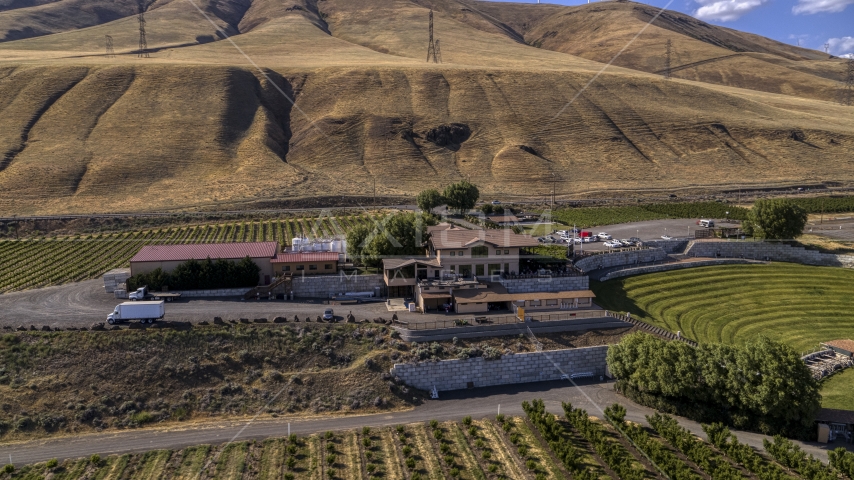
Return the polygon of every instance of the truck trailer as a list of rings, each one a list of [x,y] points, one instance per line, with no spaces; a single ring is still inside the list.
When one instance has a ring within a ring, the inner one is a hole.
[[[143,301],[125,302],[117,305],[112,313],[107,316],[107,322],[112,325],[129,320],[138,320],[142,323],[152,323],[156,320],[162,319],[165,315],[165,308],[164,301]]]

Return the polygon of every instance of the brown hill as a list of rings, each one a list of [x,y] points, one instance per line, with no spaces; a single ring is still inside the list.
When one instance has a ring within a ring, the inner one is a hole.
[[[642,28],[650,8],[636,3],[602,3],[579,7],[429,0],[296,0],[284,4],[268,0],[198,2],[207,19],[189,1],[154,1],[145,13],[151,58],[136,58],[137,20],[132,16],[83,28],[65,25],[63,32],[0,43],[0,214],[212,208],[296,197],[373,194],[407,194],[467,177],[489,194],[542,195],[550,192],[552,177],[561,179],[560,192],[745,186],[825,181],[851,182],[854,147],[854,110],[831,104],[840,60],[739,32],[713,27],[670,11],[647,30],[600,76],[605,61]],[[677,53],[675,77],[668,82],[655,74],[657,57],[645,51],[671,37]],[[425,63],[427,7],[433,7],[443,65]],[[61,9],[67,0],[0,11],[0,32],[8,31],[12,14],[50,18],[36,11],[41,8]],[[104,57],[104,34],[113,36],[117,57]],[[581,49],[575,36],[588,36],[595,48]],[[749,73],[735,74],[732,69],[741,63]]]

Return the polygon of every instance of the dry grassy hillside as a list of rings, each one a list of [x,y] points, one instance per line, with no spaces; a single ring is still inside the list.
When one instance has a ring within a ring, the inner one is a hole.
[[[609,53],[643,26],[645,7],[630,2],[571,7],[456,2],[449,0],[254,0],[197,2],[208,20],[189,1],[153,2],[145,13],[151,58],[136,58],[137,24],[134,16],[14,41],[0,42],[0,214],[150,210],[236,206],[253,202],[323,195],[371,195],[375,184],[379,195],[407,194],[467,177],[489,194],[545,195],[556,176],[563,192],[743,186],[825,181],[854,181],[854,111],[819,99],[831,96],[836,62],[812,58],[816,53],[716,27],[702,39],[702,26],[652,25],[622,57],[627,62],[596,77]],[[639,70],[654,71],[654,58],[642,53],[671,34],[679,36],[675,66],[725,54],[735,57],[677,71],[672,81]],[[605,45],[600,52],[576,51],[564,34],[544,35],[560,23],[562,32],[580,32],[585,27]],[[430,6],[436,9],[436,36],[441,42],[443,65],[426,64],[426,15]],[[76,0],[0,11],[0,33],[11,24],[9,14],[38,16],[38,8],[60,9]],[[707,67],[747,61],[750,77]],[[104,34],[113,36],[117,57],[104,57]],[[738,87],[715,85],[715,74]],[[216,29],[230,34],[239,50]],[[528,45],[543,37],[541,48]]]

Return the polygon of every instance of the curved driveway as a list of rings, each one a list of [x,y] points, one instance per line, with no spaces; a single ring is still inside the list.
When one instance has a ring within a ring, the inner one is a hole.
[[[479,418],[494,416],[499,411],[511,415],[523,415],[521,401],[544,398],[547,410],[562,415],[561,402],[571,402],[574,406],[586,409],[592,415],[601,417],[600,409],[618,401],[627,408],[627,419],[646,424],[645,415],[653,413],[653,410],[637,405],[615,393],[611,383],[587,383],[577,388],[564,382],[544,382],[537,383],[442,393],[440,400],[432,400],[409,411],[357,416],[306,418],[271,418],[266,416],[253,422],[229,420],[199,424],[179,425],[168,430],[155,428],[82,435],[70,437],[0,445],[0,459],[12,458],[13,464],[20,465],[44,461],[53,458],[61,459],[85,457],[95,453],[103,455],[140,452],[156,449],[176,449],[199,444],[220,444],[233,439],[238,441],[286,436],[290,421],[291,432],[303,435],[330,430],[348,430],[368,426],[375,427],[438,420],[458,420],[467,415]],[[761,449],[763,435],[744,432],[734,432],[742,442]],[[804,450],[826,462],[827,458],[827,446],[799,443]],[[679,418],[680,423],[697,435],[705,437],[699,423]]]

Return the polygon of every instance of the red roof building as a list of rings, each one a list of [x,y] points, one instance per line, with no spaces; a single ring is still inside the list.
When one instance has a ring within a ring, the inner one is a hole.
[[[252,243],[197,244],[161,245],[152,245],[144,246],[130,261],[132,275],[147,273],[159,268],[167,272],[171,272],[179,265],[189,260],[197,260],[201,261],[205,259],[238,261],[246,257],[252,259],[260,268],[259,280],[260,284],[269,284],[273,273],[271,261],[277,254],[279,250],[278,242],[254,242]]]
[[[335,252],[295,252],[293,253],[279,253],[270,261],[273,266],[273,272],[276,276],[285,275],[306,275],[329,274],[337,273],[339,258],[339,253]]]

